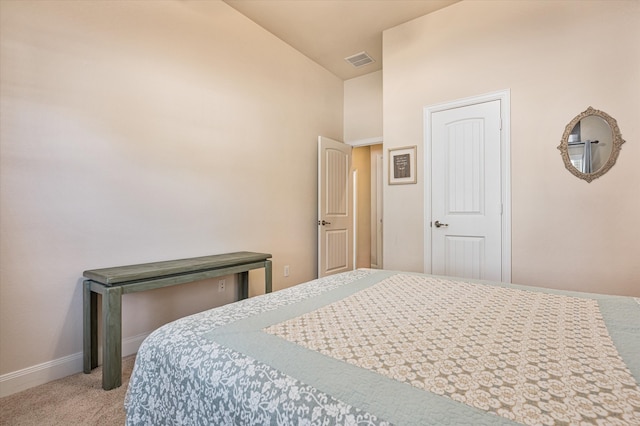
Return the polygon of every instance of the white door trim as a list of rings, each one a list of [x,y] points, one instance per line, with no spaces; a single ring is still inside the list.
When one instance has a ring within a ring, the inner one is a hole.
[[[352,146],[353,147],[357,147],[375,145],[384,143],[383,142],[383,138],[381,137],[371,137],[373,138],[368,138],[351,141],[345,141],[345,143]]]
[[[496,100],[500,100],[501,110],[501,186],[502,216],[502,281],[511,283],[511,203],[510,150],[510,89],[504,90],[424,107],[424,192],[424,273],[431,273],[432,269],[431,254],[431,197],[431,173],[429,169],[431,162],[431,150],[432,142],[431,137],[432,115],[437,112]]]
[[[353,201],[352,210],[353,214],[352,223],[352,243],[353,247],[352,254],[353,270],[357,269],[357,262],[358,246],[357,242],[358,228],[358,223],[357,218],[359,213],[358,212],[358,170],[353,168],[352,173],[352,185]]]
[[[383,228],[384,224],[383,219],[383,208],[384,206],[383,201],[384,175],[383,171],[384,169],[383,154],[376,155],[376,203],[375,209],[376,209],[374,232],[371,233],[376,235],[376,261],[375,268],[379,269],[383,269],[384,262],[383,255]]]

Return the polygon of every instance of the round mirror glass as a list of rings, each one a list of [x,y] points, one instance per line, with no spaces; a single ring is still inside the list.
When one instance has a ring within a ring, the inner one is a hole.
[[[568,142],[568,151],[571,163],[578,171],[585,173],[594,173],[601,169],[606,163],[610,156],[612,149],[613,135],[612,130],[606,121],[598,116],[592,115],[583,118],[575,125],[570,134]]]
[[[566,126],[561,143],[558,148],[561,152],[565,166],[571,173],[580,178],[590,182],[604,174],[614,165],[623,142],[616,120],[607,114],[589,107],[588,109],[577,116]]]

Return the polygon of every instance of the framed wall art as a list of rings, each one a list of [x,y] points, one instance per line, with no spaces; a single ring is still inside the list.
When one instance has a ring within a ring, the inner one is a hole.
[[[404,184],[414,184],[417,182],[416,173],[416,146],[407,146],[409,147],[404,147],[389,149],[389,185]]]

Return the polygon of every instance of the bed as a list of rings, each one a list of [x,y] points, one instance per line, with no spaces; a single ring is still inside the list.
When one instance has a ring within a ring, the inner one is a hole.
[[[640,298],[569,292],[475,280],[457,279],[414,273],[362,269],[315,280],[273,293],[236,302],[175,321],[156,330],[140,346],[125,402],[128,425],[430,425],[453,424],[493,425],[502,424],[583,424],[640,425]]]

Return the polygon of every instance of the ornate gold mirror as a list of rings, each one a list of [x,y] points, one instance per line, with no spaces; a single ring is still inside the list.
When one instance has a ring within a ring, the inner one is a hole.
[[[590,107],[574,118],[566,127],[559,147],[565,166],[570,172],[579,178],[590,182],[606,173],[615,163],[622,145],[626,141],[622,139],[616,120],[604,112]]]

